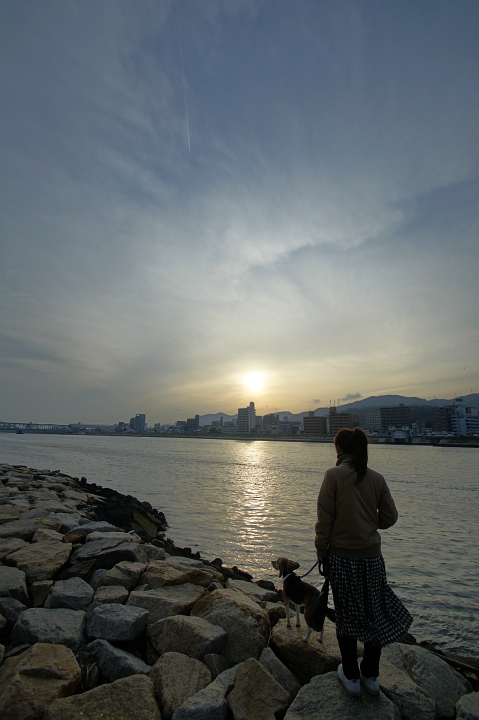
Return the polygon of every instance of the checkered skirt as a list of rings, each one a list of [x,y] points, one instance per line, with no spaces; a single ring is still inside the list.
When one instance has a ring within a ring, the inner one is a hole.
[[[329,574],[336,612],[336,631],[338,635],[349,635],[363,642],[372,642],[382,647],[403,638],[406,634],[413,620],[411,615],[387,583],[385,564],[383,557],[350,559],[329,555]]]

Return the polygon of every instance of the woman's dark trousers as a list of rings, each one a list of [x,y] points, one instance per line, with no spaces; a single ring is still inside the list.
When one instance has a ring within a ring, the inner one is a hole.
[[[345,676],[350,680],[355,680],[359,679],[359,671],[357,661],[357,640],[350,636],[337,636],[339,646],[341,653],[343,669]],[[362,674],[367,678],[378,677],[379,673],[379,664],[381,652],[381,647],[370,642],[364,643],[364,656],[360,666]]]

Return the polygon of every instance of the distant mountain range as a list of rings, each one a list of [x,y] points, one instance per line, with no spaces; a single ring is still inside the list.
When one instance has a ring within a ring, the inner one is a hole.
[[[387,407],[396,406],[401,403],[405,405],[414,406],[438,406],[451,405],[454,399],[439,399],[427,400],[423,398],[415,397],[409,397],[398,395],[385,395],[383,396],[372,396],[342,405],[336,406],[339,412],[349,412],[356,413],[376,410],[380,407]],[[222,416],[224,421],[236,420],[238,414],[230,415],[222,412],[212,414],[200,415],[200,426],[205,425],[209,425],[214,421],[218,421]],[[300,421],[303,417],[308,415],[309,410],[295,414],[288,411],[275,411],[274,414],[279,416],[280,420],[289,422]],[[479,393],[475,393],[462,396],[465,406],[479,407]],[[329,414],[329,406],[316,408],[314,414],[320,416]]]

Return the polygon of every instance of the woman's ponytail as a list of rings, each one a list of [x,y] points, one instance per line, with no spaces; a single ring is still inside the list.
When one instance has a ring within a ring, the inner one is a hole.
[[[346,428],[340,429],[336,434],[334,442],[335,446],[339,446],[344,453],[352,456],[352,464],[357,474],[357,482],[359,483],[367,473],[368,453],[368,438],[364,431],[356,426],[353,430]]]

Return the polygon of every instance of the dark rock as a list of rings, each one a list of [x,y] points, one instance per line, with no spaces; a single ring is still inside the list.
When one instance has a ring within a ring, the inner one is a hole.
[[[21,602],[13,598],[5,597],[0,597],[0,612],[7,621],[7,627],[12,627],[15,623],[20,615],[27,609],[27,606]]]
[[[89,582],[97,568],[97,559],[91,559],[68,567],[61,572],[57,578],[59,581],[77,577]]]

